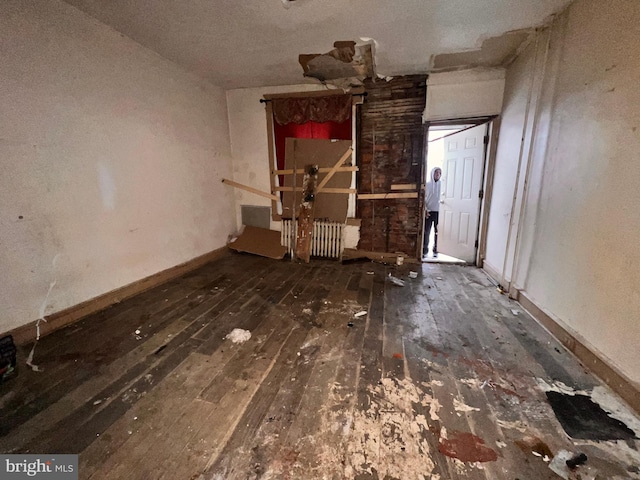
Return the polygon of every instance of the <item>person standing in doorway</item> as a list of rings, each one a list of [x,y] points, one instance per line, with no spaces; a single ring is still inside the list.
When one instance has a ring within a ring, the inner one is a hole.
[[[438,254],[437,244],[438,238],[438,228],[439,210],[441,191],[441,184],[440,180],[442,172],[440,167],[435,167],[431,170],[430,179],[426,184],[425,207],[425,226],[423,252],[425,256],[428,254],[429,246],[429,239],[432,226],[434,230],[433,258],[437,258]]]

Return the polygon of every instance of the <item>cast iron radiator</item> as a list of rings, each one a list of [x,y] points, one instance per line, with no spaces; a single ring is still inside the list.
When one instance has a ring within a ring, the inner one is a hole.
[[[314,220],[312,241],[311,256],[329,258],[340,258],[343,250],[343,233],[344,223]],[[281,244],[286,247],[290,254],[292,249],[292,234],[291,236],[292,223],[291,219],[282,219]]]

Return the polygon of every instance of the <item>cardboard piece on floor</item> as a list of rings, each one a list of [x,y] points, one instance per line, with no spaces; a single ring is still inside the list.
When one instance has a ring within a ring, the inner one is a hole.
[[[302,202],[302,184],[305,165],[314,164],[320,167],[333,167],[336,163],[352,145],[351,140],[339,140],[287,138],[285,152],[285,169],[293,169],[295,164],[298,172],[296,179],[296,199],[293,203],[293,192],[283,192],[282,203],[283,209],[282,218],[292,218],[292,206],[298,207]],[[346,221],[348,204],[348,194],[342,194],[319,192],[315,199],[314,219],[325,219],[343,223]],[[351,184],[352,172],[336,172],[326,184],[326,188],[350,188]],[[293,175],[284,175],[284,186],[293,187]],[[320,173],[317,178],[321,182],[327,173]],[[348,158],[344,163],[345,167],[351,164]]]
[[[243,252],[250,253],[274,259],[283,259],[287,251],[286,247],[281,245],[281,236],[280,232],[262,228],[250,226],[245,226],[241,234],[233,241],[228,244],[228,247],[239,252]]]

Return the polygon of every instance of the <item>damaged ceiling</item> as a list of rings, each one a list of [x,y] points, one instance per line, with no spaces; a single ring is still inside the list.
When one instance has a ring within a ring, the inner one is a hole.
[[[365,78],[371,78],[375,76],[373,41],[359,46],[354,41],[336,41],[333,49],[325,54],[300,54],[299,62],[303,69],[305,77],[314,78],[323,83],[332,83],[345,88],[362,85]]]
[[[529,28],[504,33],[503,35],[489,38],[483,41],[481,47],[477,49],[454,53],[448,53],[433,56],[430,72],[437,72],[448,71],[465,68],[486,67],[496,67],[506,65],[515,58],[521,47],[529,42],[535,33],[535,29]]]
[[[340,0],[251,0],[240,2],[217,0],[191,0],[187,2],[168,0],[64,0],[157,53],[225,89],[323,82],[336,75],[358,78],[375,68],[379,76],[418,74],[469,66],[484,66],[509,57],[526,36],[522,32],[508,33],[542,25],[550,16],[566,7],[571,0],[485,0],[471,2],[467,0],[351,0],[347,2]],[[353,52],[349,61],[340,58],[347,50]]]

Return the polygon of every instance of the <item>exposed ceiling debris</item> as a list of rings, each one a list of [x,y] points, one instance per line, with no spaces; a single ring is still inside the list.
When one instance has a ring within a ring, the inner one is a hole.
[[[323,83],[331,83],[343,87],[362,85],[363,79],[375,76],[374,48],[374,42],[372,39],[362,44],[357,44],[353,41],[335,41],[333,50],[324,54],[299,54],[299,62],[303,69],[303,76],[314,78]]]
[[[431,72],[439,72],[480,67],[493,67],[506,66],[516,57],[522,46],[526,45],[535,32],[534,28],[509,31],[499,36],[487,38],[483,41],[480,49],[470,50],[459,52],[434,55],[431,60]]]

